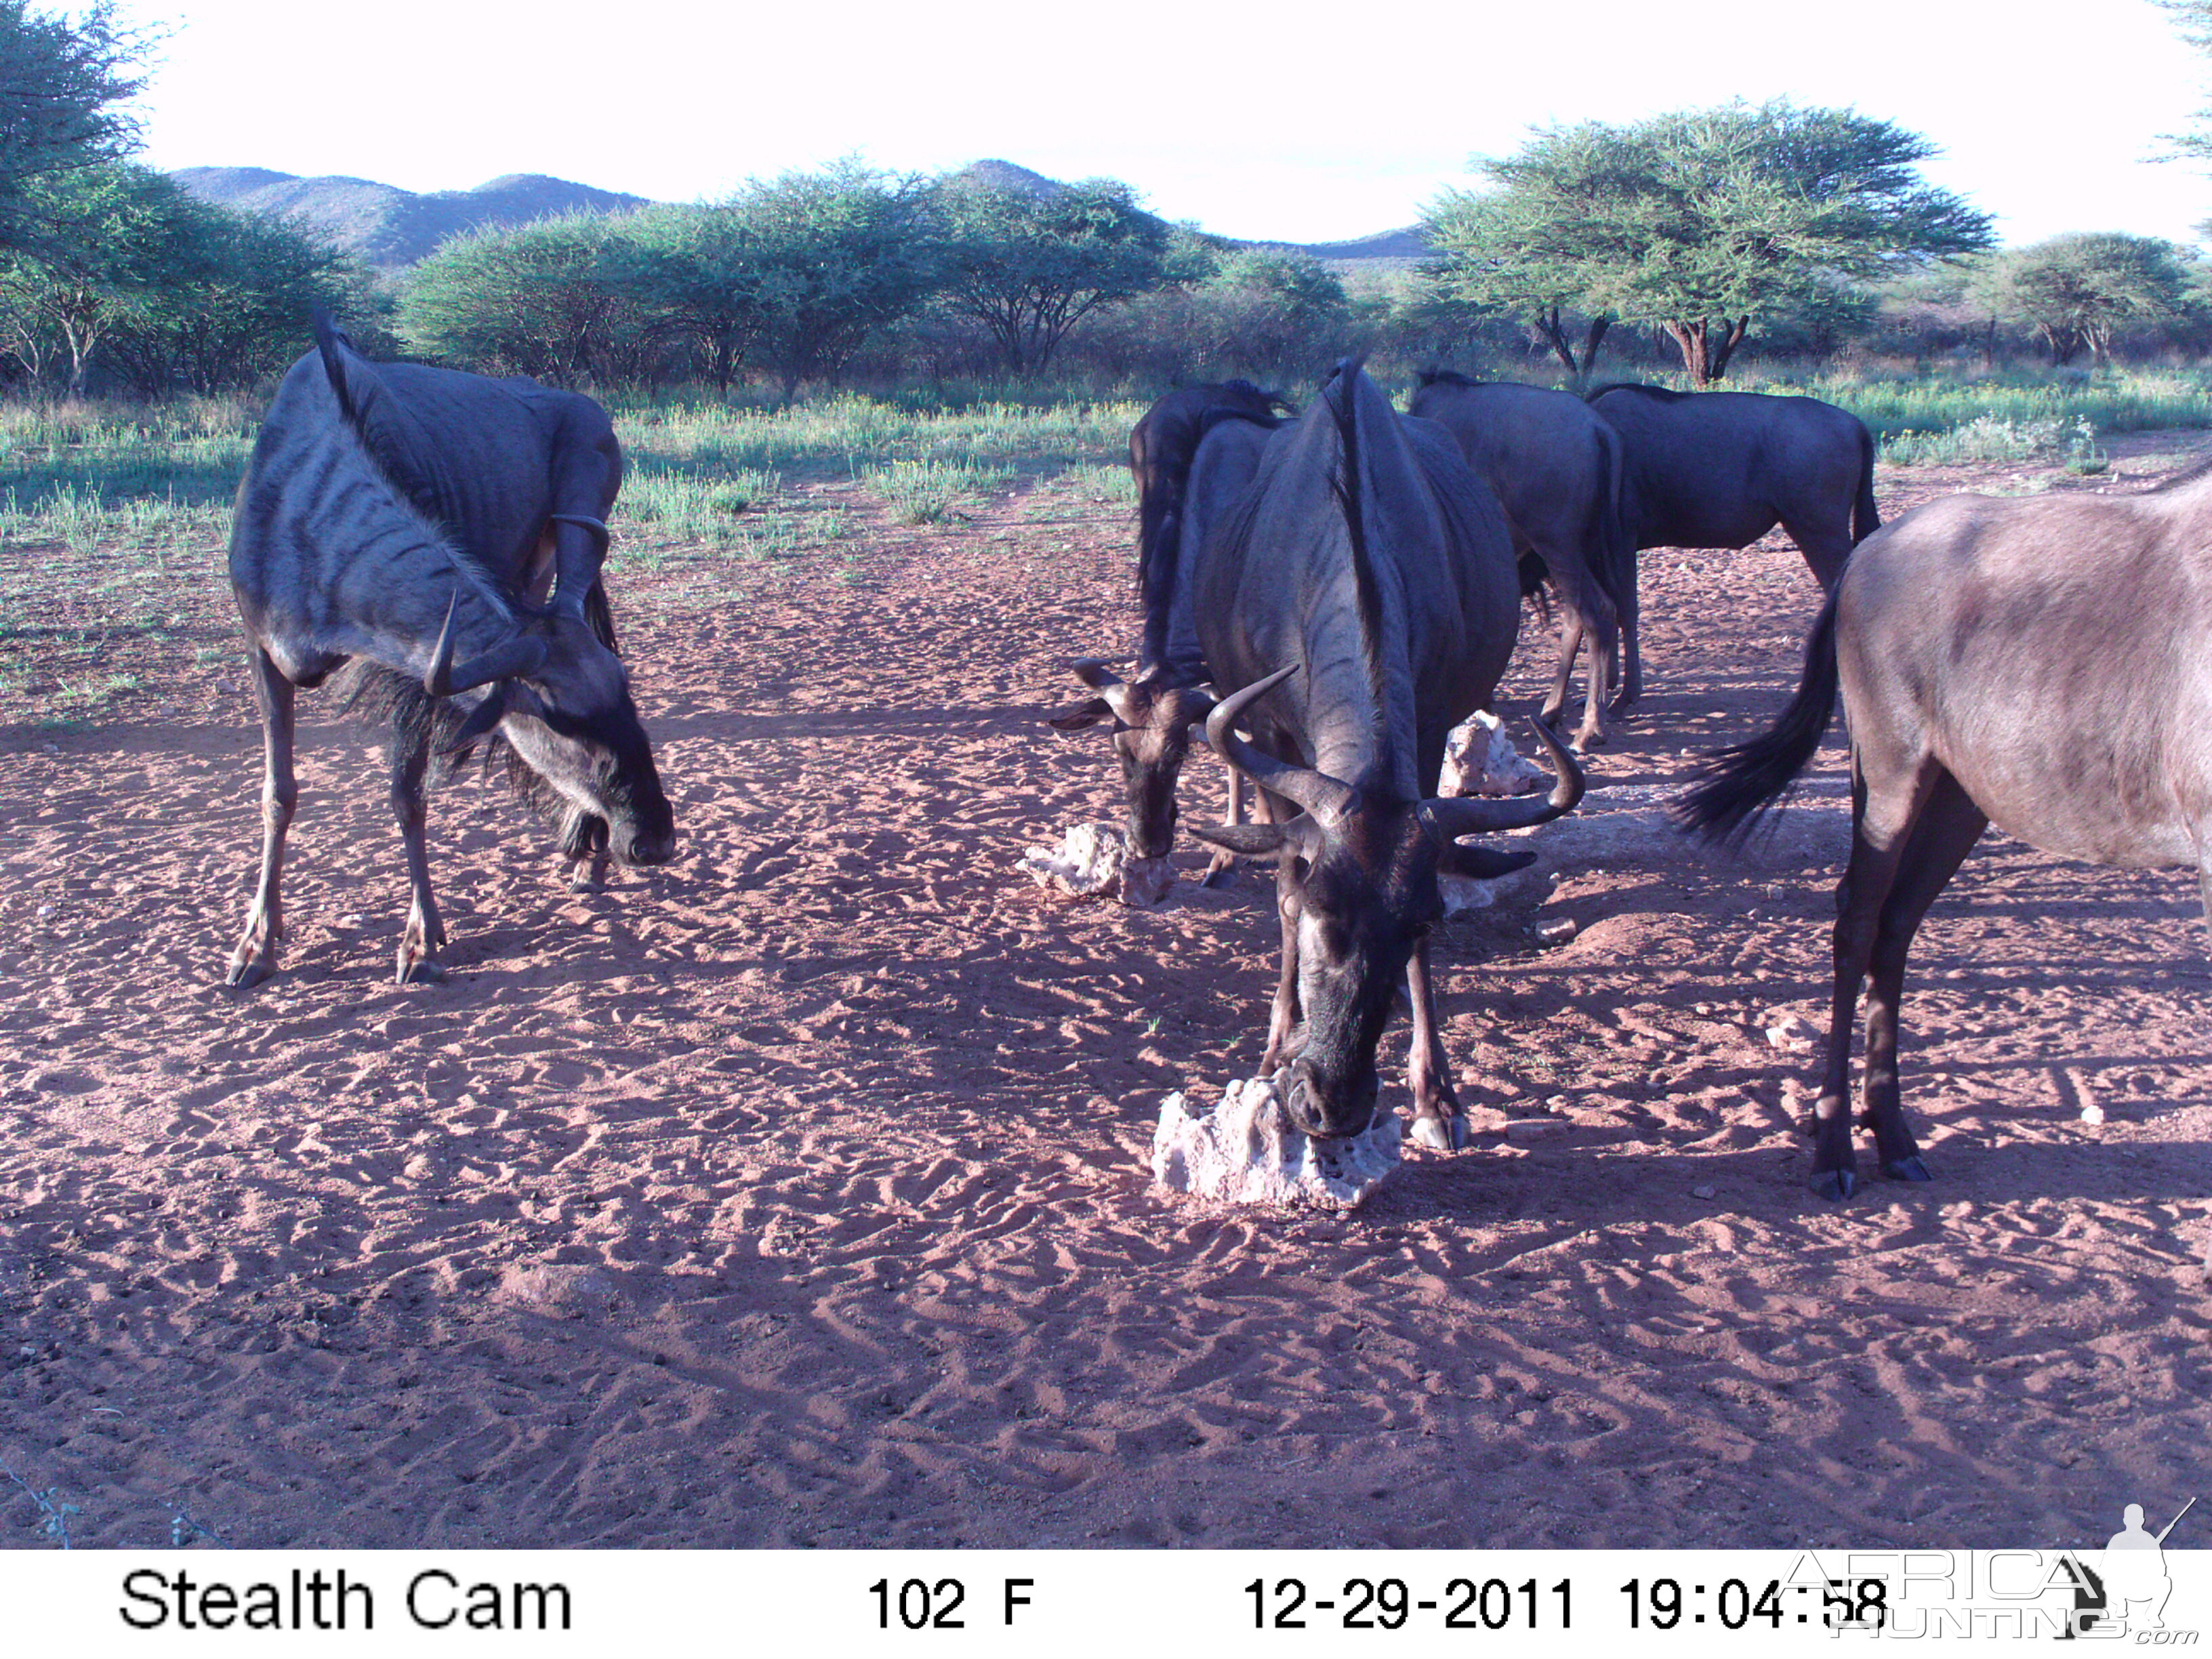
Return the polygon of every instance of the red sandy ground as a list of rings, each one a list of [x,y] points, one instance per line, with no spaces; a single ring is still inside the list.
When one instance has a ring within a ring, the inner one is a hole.
[[[706,606],[663,576],[626,578],[616,598],[685,841],[674,866],[580,897],[556,884],[548,837],[493,788],[466,781],[433,801],[434,866],[453,941],[446,987],[388,983],[404,890],[377,738],[307,700],[286,973],[248,995],[219,986],[255,856],[259,740],[240,666],[192,667],[185,646],[224,637],[219,582],[175,641],[120,648],[154,684],[87,730],[0,729],[8,836],[0,904],[0,1457],[64,1504],[80,1544],[166,1544],[180,1510],[236,1546],[2064,1544],[2102,1536],[2128,1500],[2166,1515],[2202,1485],[2208,1433],[2208,970],[2192,880],[2065,865],[1993,834],[1936,907],[1914,957],[1906,1094],[1939,1179],[1828,1206],[1810,1195],[1799,1118],[1814,1060],[1766,1038],[1777,1010],[1823,1024],[1842,750],[1832,732],[1794,856],[1731,866],[1649,833],[1565,878],[1544,910],[1441,930],[1445,1039],[1486,1133],[1458,1157],[1422,1152],[1348,1219],[1212,1212],[1151,1191],[1146,1162],[1160,1097],[1256,1062],[1277,946],[1266,885],[1252,876],[1150,915],[1048,897],[1015,871],[1022,848],[1117,809],[1103,741],[1056,737],[1038,715],[1075,693],[1066,659],[1131,641],[1129,529],[1107,508],[1046,515],[1019,494],[950,529],[872,528],[847,569],[757,578]],[[1648,698],[1595,763],[1587,817],[1680,779],[1691,752],[1749,733],[1784,701],[1815,592],[1778,538],[1741,554],[1646,556]],[[1884,510],[2011,474],[1885,473]],[[0,1482],[0,1540],[46,1544],[29,1498]],[[1531,707],[1549,642],[1530,621],[1507,707]],[[1579,935],[1540,952],[1527,924],[1565,915]],[[1402,1021],[1385,1042],[1386,1099],[1401,1100]],[[1189,810],[1213,810],[1221,774],[1201,758]],[[2100,488],[2142,488],[2141,440]],[[1553,1133],[1505,1136],[1498,1124],[1547,1112]]]

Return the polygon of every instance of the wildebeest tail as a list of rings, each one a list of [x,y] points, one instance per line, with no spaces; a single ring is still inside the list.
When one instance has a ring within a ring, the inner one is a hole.
[[[1853,508],[1852,535],[1854,546],[1881,526],[1874,491],[1875,444],[1871,432],[1862,424],[1859,434],[1862,453],[1862,470]]]
[[[1807,640],[1805,667],[1798,690],[1773,726],[1759,737],[1709,757],[1696,770],[1699,781],[1671,805],[1668,814],[1680,829],[1710,841],[1740,844],[1784,794],[1817,749],[1832,716],[1838,684],[1835,639],[1837,596],[1831,592]]]

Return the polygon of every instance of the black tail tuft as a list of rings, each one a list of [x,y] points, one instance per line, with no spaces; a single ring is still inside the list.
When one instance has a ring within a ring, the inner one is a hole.
[[[1709,757],[1697,769],[1699,781],[1669,808],[1670,817],[1683,830],[1724,845],[1741,845],[1787,790],[1818,747],[1833,714],[1838,684],[1835,642],[1836,594],[1830,594],[1808,638],[1803,676],[1796,693],[1771,728],[1754,738]]]

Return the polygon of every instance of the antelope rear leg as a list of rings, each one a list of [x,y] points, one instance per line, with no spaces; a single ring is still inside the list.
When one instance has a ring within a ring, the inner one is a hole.
[[[256,648],[252,661],[258,700],[262,714],[264,736],[264,842],[258,882],[249,905],[243,934],[232,956],[226,982],[242,989],[258,985],[276,972],[282,936],[281,875],[287,836],[296,810],[297,787],[293,763],[295,690],[263,649]]]

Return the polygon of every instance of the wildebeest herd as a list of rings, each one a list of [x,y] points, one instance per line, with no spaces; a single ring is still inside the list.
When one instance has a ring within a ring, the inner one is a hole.
[[[1075,665],[1094,697],[1054,719],[1065,730],[1111,720],[1133,859],[1165,868],[1182,767],[1197,743],[1231,768],[1230,822],[1194,832],[1217,849],[1212,880],[1235,858],[1273,863],[1283,952],[1263,1060],[1298,1129],[1319,1139],[1364,1133],[1379,1106],[1376,1053],[1402,982],[1413,1021],[1408,1074],[1416,1139],[1443,1151],[1468,1142],[1437,1028],[1429,944],[1443,873],[1498,877],[1533,857],[1468,841],[1571,811],[1585,788],[1574,754],[1554,732],[1583,643],[1590,648],[1579,744],[1598,744],[1640,690],[1635,554],[1647,546],[1743,547],[1780,523],[1828,594],[1810,633],[1803,684],[1770,732],[1713,757],[1676,812],[1685,829],[1719,838],[1746,833],[1813,755],[1841,690],[1851,736],[1852,847],[1838,897],[1832,1018],[1815,1119],[1814,1189],[1841,1200],[1857,1182],[1846,1093],[1851,1031],[1863,981],[1870,984],[1863,1113],[1888,1177],[1929,1178],[1899,1105],[1896,1048],[1904,961],[1921,918],[1990,821],[2036,846],[2109,865],[2195,864],[2212,902],[2212,479],[2193,475],[2142,498],[1941,501],[1879,526],[1870,434],[1848,413],[1809,398],[1610,386],[1589,397],[1429,374],[1401,415],[1357,362],[1342,362],[1303,413],[1243,381],[1172,392],[1132,433],[1142,631],[1133,679],[1094,657]],[[239,496],[229,569],[252,649],[266,744],[264,857],[229,980],[250,987],[276,968],[283,856],[296,797],[292,765],[294,691],[331,678],[392,719],[391,787],[413,895],[397,963],[401,982],[437,978],[444,933],[428,882],[423,785],[432,763],[483,750],[550,817],[579,875],[670,858],[676,830],[623,668],[601,569],[623,461],[605,413],[583,396],[424,367],[370,364],[326,321],[271,406]],[[1562,625],[1559,665],[1535,730],[1558,777],[1543,798],[1437,797],[1446,733],[1495,701],[1528,592],[1556,594]],[[1261,822],[1243,823],[1249,781]]]

